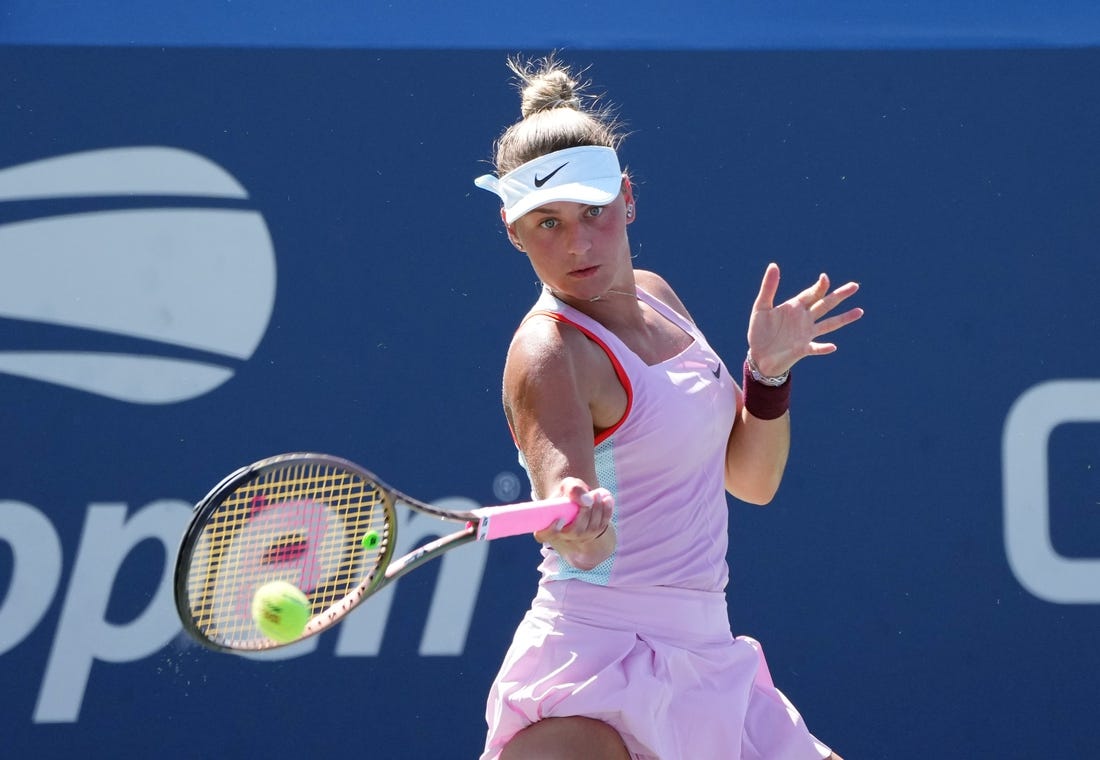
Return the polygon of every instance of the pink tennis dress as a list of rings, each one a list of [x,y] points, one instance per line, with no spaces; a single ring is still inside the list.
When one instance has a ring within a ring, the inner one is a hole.
[[[531,313],[571,324],[605,349],[628,395],[628,411],[617,425],[597,436],[595,452],[599,483],[615,496],[616,553],[591,571],[577,570],[544,545],[538,592],[519,627],[491,689],[487,705],[488,736],[481,760],[494,760],[517,731],[542,718],[579,715],[602,720],[617,729],[635,760],[820,760],[831,752],[808,732],[797,710],[773,685],[762,650],[756,640],[731,635],[726,605],[727,506],[724,485],[724,456],[740,389],[696,326],[639,287],[640,300],[690,335],[694,342],[679,355],[650,367],[601,324],[544,292]]]

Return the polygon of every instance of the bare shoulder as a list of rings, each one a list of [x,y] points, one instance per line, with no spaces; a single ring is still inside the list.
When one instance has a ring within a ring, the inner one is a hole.
[[[506,367],[525,372],[537,372],[571,364],[578,352],[582,350],[586,341],[581,333],[569,325],[544,316],[535,315],[522,323],[513,336],[508,350]]]
[[[550,398],[564,394],[577,396],[587,369],[592,363],[592,344],[581,332],[572,326],[544,316],[537,315],[527,320],[516,330],[508,350],[504,374],[504,394],[506,404],[523,404],[534,396],[546,396]]]
[[[651,271],[645,270],[635,270],[635,281],[644,290],[675,310],[687,319],[694,321],[686,307],[667,281],[659,275]]]
[[[551,493],[563,477],[570,474],[587,482],[596,482],[593,454],[593,431],[605,415],[602,401],[601,362],[610,367],[607,358],[595,354],[599,349],[573,326],[555,321],[545,316],[535,316],[524,323],[516,333],[509,348],[504,374],[503,393],[504,410],[517,444],[523,452],[538,493]]]

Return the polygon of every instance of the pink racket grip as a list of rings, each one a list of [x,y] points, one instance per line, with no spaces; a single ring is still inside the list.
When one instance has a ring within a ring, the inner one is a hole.
[[[540,531],[554,524],[556,520],[563,519],[568,525],[576,516],[580,508],[566,496],[557,499],[553,499],[510,505],[478,508],[471,511],[477,519],[477,540],[490,540]]]

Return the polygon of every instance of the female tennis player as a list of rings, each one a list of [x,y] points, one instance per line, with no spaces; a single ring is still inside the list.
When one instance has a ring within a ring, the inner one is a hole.
[[[476,184],[499,195],[508,239],[527,256],[544,289],[514,335],[504,369],[503,398],[507,418],[537,496],[569,495],[584,507],[572,524],[557,524],[534,535],[543,544],[538,591],[510,646],[487,701],[488,732],[482,760],[580,760],[632,758],[636,760],[804,760],[839,757],[810,733],[796,709],[774,685],[758,641],[731,633],[724,591],[727,579],[727,491],[747,503],[766,504],[773,498],[785,469],[790,439],[790,367],[805,356],[831,354],[836,346],[816,339],[862,317],[857,307],[836,315],[833,310],[858,290],[854,282],[832,290],[825,274],[792,299],[775,306],[781,271],[774,263],[767,267],[749,319],[747,358],[735,366],[744,379],[741,390],[728,365],[717,356],[670,285],[654,272],[633,269],[628,229],[640,214],[631,185],[617,158],[622,129],[605,107],[590,106],[574,73],[553,58],[509,62],[522,88],[522,118],[496,139],[495,174],[477,178]]]

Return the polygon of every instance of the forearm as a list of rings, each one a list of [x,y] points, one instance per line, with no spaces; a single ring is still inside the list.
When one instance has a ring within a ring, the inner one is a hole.
[[[781,482],[789,453],[790,441],[789,399],[791,388],[789,372],[780,377],[764,377],[746,360],[744,375],[744,397],[727,446],[726,459],[726,489],[740,499],[751,503],[766,504],[773,498]]]
[[[731,433],[726,455],[725,484],[728,491],[740,500],[756,504],[768,504],[775,495],[781,482],[788,458],[790,443],[790,414],[786,413],[776,419],[766,420],[758,419],[743,408]]]

